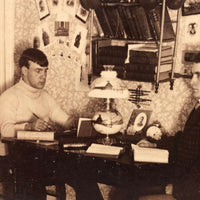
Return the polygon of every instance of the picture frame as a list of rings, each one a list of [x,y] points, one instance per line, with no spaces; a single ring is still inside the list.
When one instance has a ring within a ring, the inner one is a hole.
[[[182,15],[185,16],[191,15],[200,14],[200,0],[194,0],[196,1],[192,0],[186,0],[183,5],[182,8]]]
[[[80,5],[79,5],[76,15],[76,17],[84,23],[86,23],[89,13],[89,11],[85,9]]]
[[[69,21],[55,21],[55,36],[69,36]]]
[[[71,38],[71,46],[75,51],[79,53],[83,50],[85,50],[86,42],[85,38],[87,37],[87,29],[84,27],[80,25],[77,25],[75,30]]]
[[[129,119],[129,121],[127,125],[127,133],[130,134],[135,134],[136,132],[140,132],[146,128],[148,124],[152,111],[153,110],[138,109],[134,109]]]
[[[50,16],[49,6],[48,8],[47,0],[35,0],[38,11],[39,16],[40,20],[41,20],[48,16],[49,14]]]

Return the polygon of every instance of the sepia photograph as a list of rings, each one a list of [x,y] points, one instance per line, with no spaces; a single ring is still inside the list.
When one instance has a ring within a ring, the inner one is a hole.
[[[192,15],[200,14],[200,0],[186,0],[184,4],[183,5],[182,10],[182,14],[183,16]]]
[[[47,2],[47,0],[34,0],[36,1],[37,9],[38,7],[38,12],[40,20],[44,19],[46,17],[50,14],[49,8]]]
[[[80,5],[79,5],[76,15],[76,17],[82,21],[82,22],[86,23],[89,13],[89,11],[85,9]]]
[[[0,200],[200,200],[200,8],[200,0],[0,0],[0,189]],[[101,34],[96,33],[101,28]]]
[[[55,36],[69,36],[69,22],[65,21],[55,21]]]

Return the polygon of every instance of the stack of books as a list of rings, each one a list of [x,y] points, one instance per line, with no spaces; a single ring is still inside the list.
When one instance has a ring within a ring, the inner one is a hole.
[[[159,79],[160,81],[165,80],[169,80],[172,67],[172,58],[173,50],[171,46],[163,46],[161,50],[161,59],[159,68],[158,65],[159,48],[154,44],[149,44],[147,45],[140,46],[134,45],[132,45],[132,47],[129,51],[128,62],[125,66],[126,74],[126,79],[131,80],[141,81],[148,82],[152,82],[156,79],[156,74],[159,73]]]
[[[125,65],[125,61],[127,57],[127,45],[124,44],[126,43],[120,43],[115,42],[115,40],[110,39],[108,40],[103,40],[98,42],[98,47],[97,52],[94,57],[95,57],[96,60],[94,62],[97,66],[96,65],[94,70],[93,70],[95,75],[99,76],[102,70],[104,70],[104,66],[107,65],[119,66],[123,66]]]

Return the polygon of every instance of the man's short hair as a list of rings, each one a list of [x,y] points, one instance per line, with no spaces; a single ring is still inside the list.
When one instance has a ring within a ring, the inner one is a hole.
[[[29,68],[29,61],[31,61],[38,64],[39,65],[43,67],[47,67],[48,65],[48,60],[46,56],[41,50],[33,48],[29,48],[25,50],[24,50],[19,60],[19,65],[21,69],[24,66],[28,68]]]

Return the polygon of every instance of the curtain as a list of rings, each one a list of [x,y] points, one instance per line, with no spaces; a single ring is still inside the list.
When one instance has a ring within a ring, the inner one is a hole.
[[[13,85],[14,81],[14,14],[15,0],[0,0],[0,94],[8,88]],[[7,153],[7,149],[5,144],[0,141],[0,156],[6,155]]]
[[[15,0],[1,0],[0,3],[0,94],[5,90],[11,86],[13,85],[14,81],[14,14]]]

